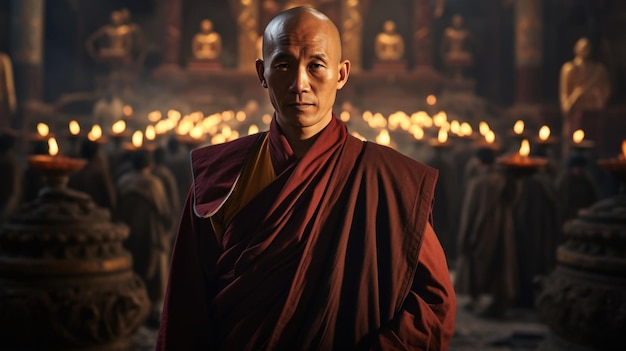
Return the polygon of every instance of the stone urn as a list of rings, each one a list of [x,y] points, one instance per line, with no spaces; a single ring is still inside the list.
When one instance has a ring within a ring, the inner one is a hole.
[[[565,223],[564,228],[565,241],[557,248],[557,268],[548,276],[538,280],[536,303],[541,319],[549,326],[550,332],[544,343],[540,346],[539,350],[611,350],[622,347],[626,344],[626,194],[624,188],[626,177],[626,158],[600,161],[600,165],[613,174],[619,177],[621,182],[621,189],[618,194],[598,202],[586,209],[579,211],[578,217]]]
[[[133,350],[131,336],[147,318],[150,303],[143,282],[132,270],[132,257],[122,246],[130,231],[125,225],[112,223],[109,210],[97,206],[87,194],[66,188],[69,174],[83,167],[85,161],[64,157],[39,155],[29,158],[29,164],[43,173],[46,183],[35,200],[22,206],[0,229],[0,339],[4,347],[9,345],[17,350]]]

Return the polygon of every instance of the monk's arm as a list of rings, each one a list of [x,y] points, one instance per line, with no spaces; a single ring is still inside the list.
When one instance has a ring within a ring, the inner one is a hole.
[[[454,328],[456,309],[456,299],[443,250],[430,224],[427,224],[421,249],[419,255],[419,262],[411,290],[404,303],[403,308],[393,321],[391,327],[382,331],[372,349],[387,350],[428,350],[432,351],[447,350],[450,341],[454,333]]]
[[[156,350],[207,350],[211,349],[212,338],[211,333],[214,329],[209,314],[209,305],[214,293],[212,287],[210,274],[212,265],[219,249],[208,220],[203,220],[195,215],[193,209],[193,194],[190,192],[183,211],[171,259],[168,285],[163,307],[163,312],[157,342]]]

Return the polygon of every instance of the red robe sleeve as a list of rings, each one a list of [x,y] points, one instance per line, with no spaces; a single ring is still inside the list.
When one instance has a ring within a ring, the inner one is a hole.
[[[402,310],[394,319],[389,327],[382,329],[372,346],[371,350],[427,350],[432,351],[447,350],[450,341],[454,333],[454,329],[456,310],[456,298],[447,265],[445,256],[442,248],[431,225],[427,223],[422,245],[419,255],[419,263],[410,292],[404,302]]]
[[[220,250],[212,230],[209,220],[200,218],[194,214],[193,205],[193,192],[189,193],[183,212],[171,259],[169,277],[159,332],[157,339],[156,350],[210,350],[213,340],[212,333],[214,329],[210,317],[208,304],[212,299],[215,290],[211,283],[215,260]]]

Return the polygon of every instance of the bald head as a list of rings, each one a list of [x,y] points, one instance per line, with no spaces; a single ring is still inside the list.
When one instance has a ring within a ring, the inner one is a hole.
[[[339,32],[335,24],[324,13],[312,8],[303,6],[299,6],[284,11],[275,16],[267,25],[264,32],[262,49],[264,58],[269,56],[274,47],[279,44],[285,44],[285,41],[289,40],[290,35],[295,32],[300,28],[309,27],[313,27],[328,36],[328,40],[329,49],[338,53],[338,60],[341,60],[341,41]]]

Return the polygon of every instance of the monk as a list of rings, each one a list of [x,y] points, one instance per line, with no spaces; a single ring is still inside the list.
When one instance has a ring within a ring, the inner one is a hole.
[[[444,254],[430,223],[432,203],[437,171],[386,147],[352,138],[345,125],[332,113],[337,91],[347,83],[351,62],[342,58],[338,30],[328,17],[309,7],[296,7],[277,14],[266,27],[263,38],[263,60],[257,60],[256,69],[262,86],[267,89],[275,112],[268,131],[240,138],[232,142],[195,149],[191,154],[194,182],[183,213],[172,257],[167,293],[157,343],[156,350],[446,350],[454,330],[456,300]]]

